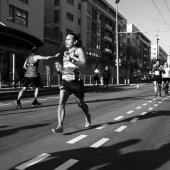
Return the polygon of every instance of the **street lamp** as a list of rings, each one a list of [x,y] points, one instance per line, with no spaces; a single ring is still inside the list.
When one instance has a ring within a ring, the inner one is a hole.
[[[119,59],[118,46],[118,4],[120,1],[121,0],[116,0],[115,3],[117,4],[116,13],[116,49],[117,63],[117,84],[119,84]]]
[[[158,43],[159,39],[157,37],[157,60],[159,57],[159,48]]]

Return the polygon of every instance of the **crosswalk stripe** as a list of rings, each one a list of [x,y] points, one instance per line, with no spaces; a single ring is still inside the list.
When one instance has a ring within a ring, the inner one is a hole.
[[[135,111],[131,111],[127,112],[127,114],[130,114],[134,112]]]
[[[152,101],[148,101],[148,103],[152,103]]]
[[[147,112],[143,112],[139,115],[143,115],[147,114]]]
[[[157,103],[163,103],[161,101]]]
[[[86,137],[88,136],[86,135],[81,135],[77,137],[65,143],[73,144]]]
[[[142,104],[145,105],[147,105],[147,103]]]
[[[119,116],[114,119],[115,120],[119,120],[123,118],[125,116]]]
[[[158,104],[154,104],[156,105],[152,105],[154,106],[158,106]]]
[[[140,105],[139,107],[135,108],[136,109],[141,109]]]
[[[63,164],[53,170],[66,170],[78,162],[78,160],[72,159],[69,160]]]
[[[90,146],[90,147],[94,148],[98,148],[99,147],[103,144],[109,140],[109,138],[102,138],[102,139]]]
[[[124,126],[122,126],[115,130],[116,132],[120,132],[124,130],[124,129],[128,127],[126,126],[122,125]]]
[[[139,118],[135,118],[133,119],[129,122],[133,122],[133,123],[137,121]]]
[[[50,154],[44,153],[35,158],[29,161],[24,163],[25,164],[18,165],[20,166],[14,167],[16,168],[14,169],[23,170],[37,163],[50,156]]]
[[[153,108],[151,107],[147,110],[153,110]]]

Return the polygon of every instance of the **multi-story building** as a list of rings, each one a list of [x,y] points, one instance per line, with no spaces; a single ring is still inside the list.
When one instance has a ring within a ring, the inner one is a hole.
[[[143,75],[148,75],[150,70],[151,60],[151,41],[136,27],[132,24],[128,24],[127,27],[127,32],[129,32],[127,35],[127,61],[129,61],[129,74],[130,80],[134,80],[132,79],[136,76]]]
[[[43,45],[43,41],[44,13],[44,1],[42,0],[30,1],[32,0],[0,0],[0,56],[0,68],[1,78],[8,79],[12,74],[13,80],[20,79],[21,73],[23,66],[28,50],[35,46],[39,47]]]
[[[162,64],[168,61],[167,60],[168,55],[162,47],[158,45],[152,44],[151,47],[151,59],[153,63],[154,63],[156,59],[159,59],[161,63]]]
[[[45,0],[45,4],[49,4],[45,6],[45,25],[51,27],[58,32],[62,32],[63,38],[63,43],[61,43],[61,48],[64,49],[64,42],[65,38],[68,33],[73,32],[79,35],[82,41],[83,47],[85,51],[87,60],[87,67],[84,71],[84,73],[89,74],[93,74],[94,68],[99,65],[101,69],[104,69],[104,66],[107,65],[112,69],[112,74],[114,71],[114,76],[116,77],[114,70],[116,71],[115,61],[116,55],[116,37],[115,33],[116,19],[116,10],[105,0],[57,0],[53,1]],[[126,27],[127,21],[119,12],[118,15],[118,26],[119,32],[126,31]],[[126,43],[126,35],[121,35],[120,33],[119,38],[119,47],[120,53],[119,51],[120,57],[124,54],[124,47]]]

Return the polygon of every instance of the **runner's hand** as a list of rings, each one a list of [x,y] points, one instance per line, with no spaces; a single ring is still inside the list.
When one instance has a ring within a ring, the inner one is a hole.
[[[54,56],[57,57],[61,54],[59,53],[58,53]]]

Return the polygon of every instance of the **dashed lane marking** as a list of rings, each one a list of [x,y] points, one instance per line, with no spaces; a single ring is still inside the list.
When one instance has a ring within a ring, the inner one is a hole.
[[[127,114],[130,114],[134,112],[135,111],[131,111],[127,112]]]
[[[69,160],[63,164],[53,170],[66,170],[78,162],[78,160],[72,159]]]
[[[73,144],[77,142],[86,137],[88,136],[86,135],[81,135],[65,143]]]
[[[148,101],[148,103],[152,103],[152,101]]]
[[[119,116],[114,119],[115,120],[119,120],[123,118],[125,116]]]
[[[27,162],[16,167],[15,169],[22,170],[23,170],[41,161],[50,156],[50,154],[44,153],[35,158]]]
[[[159,105],[157,104],[152,105],[155,106],[155,107]]]
[[[105,128],[107,126],[101,126],[96,128],[94,128],[99,130]]]
[[[127,126],[123,126],[125,125],[122,126],[115,130],[116,132],[120,132],[127,128]]]
[[[137,121],[139,118],[135,118],[133,119],[129,122],[133,122],[133,123]]]
[[[134,109],[141,109],[141,106],[139,106]]]
[[[98,148],[99,147],[103,144],[107,142],[109,139],[110,138],[102,138],[102,139],[90,146],[90,147],[94,148]]]
[[[145,105],[147,105],[147,103],[142,104]]]
[[[153,110],[153,108],[151,107],[147,110]]]
[[[143,115],[147,114],[147,112],[143,112],[139,115]]]
[[[161,101],[157,103],[163,103]]]

